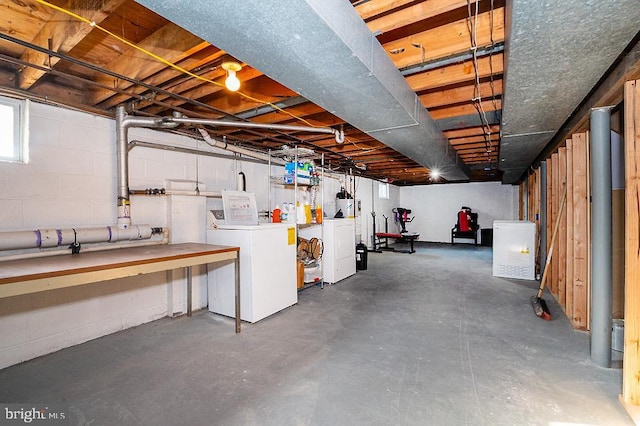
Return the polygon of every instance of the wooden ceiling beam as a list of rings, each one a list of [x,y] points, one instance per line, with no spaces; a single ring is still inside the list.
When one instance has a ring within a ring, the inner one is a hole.
[[[0,27],[2,31],[9,34],[21,40],[32,41],[34,37],[50,20],[55,11],[33,0],[25,0],[21,1],[6,1],[0,2]],[[13,57],[20,57],[25,48],[17,44],[1,42],[2,43],[2,52],[8,54]]]
[[[418,22],[430,19],[454,10],[467,7],[467,0],[434,0],[427,2],[420,2],[412,5],[409,1],[403,2],[405,7],[398,8],[397,1],[390,2],[384,1],[372,2],[364,3],[356,7],[356,10],[365,21],[372,33],[384,33],[414,24]],[[395,10],[390,8],[395,6]]]
[[[493,152],[499,146],[498,142],[492,142],[488,144],[481,143],[464,145],[460,146],[455,147],[457,153],[478,152],[486,152],[488,146]],[[480,150],[482,151],[475,151]]]
[[[433,119],[436,120],[453,117],[477,113],[477,111],[473,103],[469,102],[468,104],[464,104],[451,107],[439,108],[430,110],[429,112]],[[485,112],[501,110],[501,100],[497,99],[494,106],[494,101],[488,100],[481,102],[481,104]]]
[[[480,135],[478,136],[472,136],[464,138],[449,139],[450,144],[455,147],[462,145],[477,143],[485,143],[485,135]],[[490,139],[491,142],[499,142],[501,136],[497,133],[492,133]]]
[[[418,92],[431,89],[435,89],[441,86],[450,85],[474,80],[475,76],[474,65],[472,61],[464,61],[464,62],[435,69],[421,73],[414,74],[406,77],[407,82],[414,91]],[[493,74],[503,74],[504,57],[502,53],[490,55],[478,59],[478,73],[480,78],[488,77]]]
[[[177,65],[197,75],[205,76],[208,75],[214,79],[219,78],[224,72],[218,71],[216,66],[209,66],[213,62],[223,62],[226,53],[215,47],[210,45],[202,50],[179,62]],[[197,84],[198,80],[188,75],[179,72],[171,68],[166,68],[144,80],[146,84],[159,87],[178,94],[185,90],[182,85],[188,85]],[[102,103],[104,108],[111,108],[128,101],[125,95],[114,95]],[[134,94],[154,95],[147,88],[133,85],[127,92]],[[154,96],[156,100],[165,100],[171,96],[164,94],[158,94]]]
[[[194,79],[190,79],[177,87],[173,87],[173,91],[185,98],[193,99],[209,104],[216,109],[225,110],[223,104],[226,100],[227,104],[230,99],[224,99],[217,102],[212,102],[211,97],[220,93],[226,93],[220,98],[233,98],[232,101],[235,105],[235,112],[244,111],[260,105],[254,101],[246,102],[236,93],[230,93],[222,86],[214,84]],[[263,73],[251,67],[243,67],[243,69],[236,74],[245,86],[249,81],[263,77]],[[216,79],[222,85],[225,74],[224,71],[216,69],[205,75],[214,80]],[[186,101],[178,98],[165,99],[165,103],[175,106],[181,106],[186,105]],[[156,115],[160,114],[161,110],[154,106],[149,108],[144,109],[145,112]]]
[[[463,129],[455,130],[447,130],[443,132],[449,140],[473,136],[483,135],[483,127],[471,127]],[[491,134],[496,133],[495,134],[499,133],[500,129],[500,125],[491,125],[490,128]]]
[[[304,117],[325,111],[324,109],[310,102],[306,102],[306,103],[283,109],[285,112],[277,110],[251,118],[251,121],[257,123],[277,123],[281,124],[292,119],[292,116]]]
[[[490,152],[487,152],[487,146],[482,145],[473,147],[469,146],[462,147],[460,148],[456,148],[456,152],[460,155],[471,154],[490,154],[496,151],[497,145],[492,143],[489,147],[490,147]]]
[[[378,18],[383,15],[391,13],[404,8],[415,2],[415,0],[379,0],[375,1],[364,1],[358,2],[354,7],[358,13],[365,21]]]
[[[461,19],[454,22],[405,37],[383,44],[383,48],[388,52],[396,67],[400,69],[469,51],[471,47],[471,40],[468,19]],[[492,34],[491,27],[491,17],[489,12],[479,15],[476,33],[476,45],[480,47],[489,46],[493,43],[504,41],[504,9],[499,9],[494,12],[493,22],[494,26]],[[394,54],[390,52],[399,52]]]
[[[440,90],[432,91],[428,93],[420,95],[419,97],[423,105],[429,110],[433,108],[441,107],[463,102],[470,102],[476,96],[475,85],[473,81],[470,81],[469,84],[451,89]],[[479,94],[485,99],[490,98],[493,96],[501,97],[503,92],[502,78],[498,78],[492,82],[484,82],[479,85]]]
[[[209,44],[196,36],[172,23],[168,23],[136,45],[172,63],[176,63],[207,47]],[[131,48],[120,56],[118,60],[110,63],[105,66],[108,70],[139,80],[143,80],[168,66],[137,49]],[[114,92],[103,90],[98,90],[88,94],[88,102],[95,104],[102,102],[112,96]],[[129,88],[131,83],[114,79],[107,76],[99,76],[98,79],[101,83],[123,89]]]
[[[60,11],[56,11],[30,42],[35,45],[47,48],[53,51],[66,54],[85,38],[94,28],[86,23],[78,20]],[[69,0],[60,5],[63,8],[82,16],[91,21],[100,24],[126,0],[105,0],[100,8],[89,8],[84,0]],[[52,68],[60,61],[60,57],[45,55],[47,54],[27,48],[20,59],[38,66]],[[18,75],[18,87],[27,90],[34,85],[46,72],[38,68],[32,67],[26,67]]]

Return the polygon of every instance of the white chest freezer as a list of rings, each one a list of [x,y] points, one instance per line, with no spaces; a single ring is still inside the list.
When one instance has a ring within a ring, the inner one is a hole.
[[[240,247],[240,281],[241,319],[253,323],[297,303],[295,230],[291,224],[263,224],[259,225],[222,225],[216,230],[207,230],[207,243]],[[231,317],[235,316],[234,267],[233,262],[219,266],[211,265],[208,280],[208,293],[209,311]]]
[[[535,279],[535,253],[536,229],[534,223],[526,221],[510,221],[498,220],[493,222],[493,276],[500,277],[533,280]]]

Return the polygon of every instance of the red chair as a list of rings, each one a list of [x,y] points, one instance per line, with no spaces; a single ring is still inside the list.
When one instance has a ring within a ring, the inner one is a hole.
[[[473,213],[469,207],[463,206],[457,215],[457,223],[451,230],[451,244],[454,244],[455,239],[474,239],[474,245],[477,245],[478,241],[478,233],[479,227],[477,219],[478,215],[477,213]]]

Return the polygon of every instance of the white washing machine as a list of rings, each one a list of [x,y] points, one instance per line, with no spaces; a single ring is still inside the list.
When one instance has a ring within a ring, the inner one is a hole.
[[[252,323],[258,321],[297,303],[296,268],[296,252],[295,229],[292,224],[269,224],[255,225],[220,225],[214,230],[207,230],[207,243],[240,247],[240,283],[241,319]],[[209,311],[231,317],[235,315],[234,275],[235,271],[233,261],[219,266],[215,264],[209,266],[208,283],[208,293]]]

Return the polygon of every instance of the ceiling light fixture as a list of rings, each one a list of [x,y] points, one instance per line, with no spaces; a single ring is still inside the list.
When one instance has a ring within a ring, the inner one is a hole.
[[[224,70],[228,71],[227,72],[227,77],[225,80],[225,85],[227,89],[233,92],[237,91],[240,87],[240,80],[236,77],[236,72],[241,70],[242,68],[240,64],[236,62],[225,62],[221,65]]]

